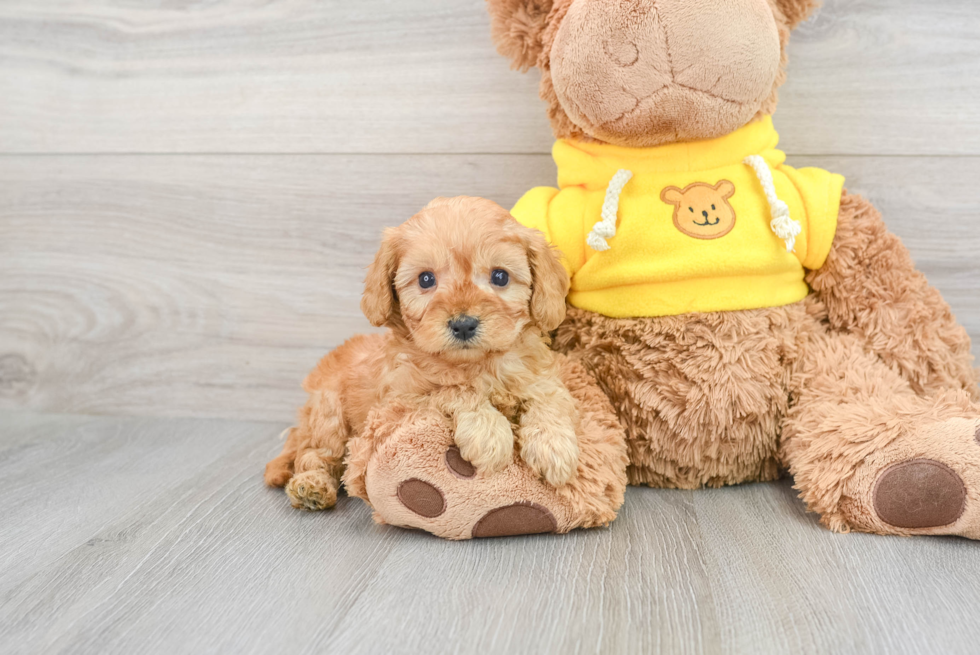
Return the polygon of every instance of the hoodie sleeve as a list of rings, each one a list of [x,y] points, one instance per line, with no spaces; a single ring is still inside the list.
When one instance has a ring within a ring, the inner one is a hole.
[[[584,263],[584,235],[582,231],[582,218],[568,215],[570,209],[577,208],[580,215],[584,210],[584,204],[580,198],[573,199],[563,197],[569,194],[569,188],[561,192],[557,189],[548,187],[537,187],[527,192],[517,203],[511,211],[512,215],[524,226],[539,230],[544,234],[549,243],[561,251],[563,264],[571,277]],[[562,202],[570,200],[574,202]]]
[[[801,196],[806,214],[807,248],[802,264],[807,270],[816,270],[822,267],[830,251],[836,231],[841,199],[845,180],[842,176],[817,168],[808,168],[796,169],[783,165],[780,170],[787,175]]]

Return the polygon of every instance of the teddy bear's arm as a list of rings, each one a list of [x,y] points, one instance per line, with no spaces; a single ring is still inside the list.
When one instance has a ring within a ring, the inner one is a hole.
[[[888,231],[880,214],[869,201],[844,190],[842,197],[837,229],[829,255],[820,269],[808,272],[807,282],[826,308],[827,318],[832,328],[857,336],[887,364],[897,367],[918,393],[930,394],[953,388],[967,390],[973,397],[978,397],[977,372],[972,365],[970,339],[965,329],[958,324],[949,307],[940,294],[915,267],[909,252],[898,237]]]

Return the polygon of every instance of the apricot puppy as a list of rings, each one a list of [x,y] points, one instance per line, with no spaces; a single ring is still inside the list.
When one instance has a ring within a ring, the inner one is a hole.
[[[569,482],[578,468],[578,414],[573,399],[560,380],[548,336],[564,319],[568,277],[557,252],[550,248],[540,232],[523,227],[502,207],[484,198],[437,199],[401,226],[386,230],[380,250],[369,270],[361,307],[372,324],[389,328],[387,333],[355,337],[323,358],[303,384],[311,396],[301,412],[299,425],[291,430],[282,454],[267,465],[265,480],[272,486],[285,486],[294,506],[319,510],[335,504],[348,438],[362,432],[371,412],[393,406],[413,408],[432,403],[454,421],[456,442],[462,456],[486,475],[503,469],[514,460],[515,440],[522,459],[548,482],[557,487]]]

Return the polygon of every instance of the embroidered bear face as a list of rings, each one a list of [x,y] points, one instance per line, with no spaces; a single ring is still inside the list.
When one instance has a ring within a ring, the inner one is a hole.
[[[664,203],[675,205],[673,217],[674,225],[683,233],[694,238],[709,240],[719,238],[726,235],[734,228],[736,219],[735,211],[727,200],[735,194],[735,185],[726,179],[713,186],[706,183],[693,183],[682,190],[676,187],[666,187],[660,195]]]

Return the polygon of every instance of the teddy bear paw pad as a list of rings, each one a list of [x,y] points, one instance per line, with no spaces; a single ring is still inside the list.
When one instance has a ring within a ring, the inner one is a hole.
[[[542,506],[532,503],[515,503],[515,504],[494,509],[483,516],[475,525],[472,532],[473,538],[499,537],[547,533],[557,532],[557,522],[553,514]]]
[[[945,464],[929,459],[915,459],[896,464],[886,469],[876,484],[873,493],[875,510],[881,520],[895,527],[906,529],[934,528],[953,524],[961,517],[966,508],[967,490],[961,477]]]
[[[466,480],[474,478],[476,474],[476,469],[471,463],[463,458],[458,447],[455,446],[448,449],[445,456],[446,464],[450,471],[459,478]]]
[[[417,478],[413,478],[404,481],[398,486],[397,497],[404,506],[416,514],[428,518],[434,518],[443,514],[447,508],[443,493],[436,486]]]

